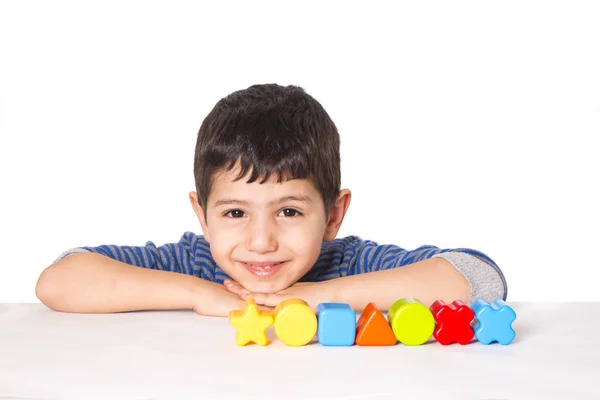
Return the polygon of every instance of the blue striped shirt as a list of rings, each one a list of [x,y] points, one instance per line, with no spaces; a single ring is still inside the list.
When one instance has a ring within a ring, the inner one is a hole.
[[[397,268],[437,256],[444,255],[450,259],[449,255],[458,253],[470,256],[466,259],[481,261],[475,265],[486,265],[497,274],[494,279],[500,278],[504,291],[502,297],[506,300],[506,282],[500,269],[492,259],[480,251],[466,248],[444,249],[429,245],[422,246],[412,250],[407,250],[395,245],[389,244],[380,245],[374,241],[364,240],[356,236],[350,236],[323,243],[320,254],[315,264],[300,280],[306,282],[318,282],[341,277]],[[192,232],[185,232],[178,242],[157,246],[150,240],[143,246],[102,245],[95,247],[80,247],[79,251],[87,251],[101,254],[122,262],[139,267],[169,271],[192,275],[210,281],[220,283],[230,278],[216,263],[212,257],[209,244],[203,237]],[[471,267],[455,265],[469,280],[472,285],[476,278],[469,279],[469,274],[475,276],[473,272],[465,274]]]

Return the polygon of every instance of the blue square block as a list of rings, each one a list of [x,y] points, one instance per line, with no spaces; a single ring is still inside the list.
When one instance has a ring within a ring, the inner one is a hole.
[[[319,342],[325,346],[350,346],[354,345],[356,332],[356,314],[349,304],[343,303],[322,303],[317,306],[318,320],[318,330],[317,334]]]

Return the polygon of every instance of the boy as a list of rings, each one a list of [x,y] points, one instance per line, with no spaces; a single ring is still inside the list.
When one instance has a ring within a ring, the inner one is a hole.
[[[506,299],[506,282],[498,266],[482,252],[466,249],[442,249],[428,245],[409,251],[393,245],[382,245],[353,236],[335,239],[351,200],[350,190],[340,188],[340,143],[337,128],[319,102],[298,87],[266,84],[235,92],[220,100],[202,123],[197,138],[194,167],[196,190],[188,195],[204,235],[186,232],[179,241],[158,247],[149,241],[145,246],[115,246],[83,247],[67,251],[42,272],[36,287],[36,295],[48,307],[65,312],[98,313],[158,309],[192,309],[201,315],[226,316],[231,310],[243,308],[245,298],[252,295],[260,306],[271,308],[287,297],[301,297],[314,308],[321,302],[339,301],[349,303],[356,311],[373,301],[384,311],[399,297],[414,296],[428,306],[439,298],[449,302],[460,299],[469,304],[477,298]]]

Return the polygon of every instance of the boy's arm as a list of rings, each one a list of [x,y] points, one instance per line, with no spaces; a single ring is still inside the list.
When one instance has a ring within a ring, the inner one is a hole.
[[[347,302],[356,310],[361,310],[371,301],[383,310],[387,310],[392,303],[402,297],[415,297],[427,306],[439,299],[449,302],[459,299],[469,304],[479,297],[491,301],[499,298],[506,299],[506,284],[503,274],[493,260],[481,252],[469,249],[442,249],[432,246],[423,246],[410,252],[394,245],[382,245],[352,236],[324,243],[321,256],[313,268],[302,278],[301,282],[277,293],[265,294],[266,293],[253,294],[257,303],[269,306],[274,306],[287,297],[299,297],[305,299],[313,308],[322,302]],[[236,284],[231,284],[229,290],[242,296],[249,295],[250,292]]]
[[[159,309],[169,309],[192,308],[200,314],[226,316],[231,309],[243,307],[243,303],[226,291],[223,286],[215,282],[224,273],[214,266],[207,244],[201,236],[187,232],[178,243],[170,243],[159,247],[148,241],[145,246],[126,246],[106,245],[95,247],[82,247],[65,252],[49,267],[44,270],[39,279],[36,288],[36,293],[41,302],[56,310],[68,312],[97,313]]]
[[[243,307],[243,302],[238,298],[225,291],[222,285],[206,281],[190,275],[160,270],[142,268],[124,263],[96,253],[87,252],[69,256],[55,263],[43,271],[36,285],[36,294],[43,304],[57,311],[81,313],[109,313],[129,311],[171,309],[193,309],[200,314],[205,315],[226,316],[230,310]]]
[[[362,310],[369,302],[373,302],[383,310],[388,310],[392,303],[402,297],[415,297],[428,307],[436,300],[441,299],[448,303],[458,299],[468,303],[471,287],[467,279],[450,263],[444,259],[436,257],[420,261],[398,268],[368,272],[363,274],[346,276],[322,283],[324,287],[329,287],[332,298],[336,301],[348,303],[356,310]]]
[[[382,245],[355,237],[349,237],[344,240],[344,255],[339,265],[339,272],[342,277],[332,282],[332,287],[340,301],[348,301],[362,304],[369,297],[377,297],[383,309],[388,307],[396,299],[407,296],[411,296],[417,298],[427,305],[438,299],[448,302],[459,299],[469,304],[479,297],[491,301],[499,298],[506,299],[507,289],[505,279],[500,269],[490,257],[478,251],[464,248],[456,249],[441,249],[434,246],[421,246],[411,252],[391,244]]]

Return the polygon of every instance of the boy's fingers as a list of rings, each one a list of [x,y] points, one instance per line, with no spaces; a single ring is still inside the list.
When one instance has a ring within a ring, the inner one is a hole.
[[[223,283],[225,287],[228,291],[241,297],[250,293],[247,289],[244,288],[236,282],[229,280],[224,280],[224,283]]]
[[[259,305],[261,305],[269,307],[273,307],[277,306],[278,303],[282,301],[282,296],[275,294],[270,294],[258,293],[253,295],[254,301]],[[249,296],[245,296],[246,299]]]
[[[227,288],[232,288],[237,286],[241,286],[236,282],[228,279],[225,279],[223,283]]]
[[[238,294],[237,292],[238,288],[235,283],[231,282],[224,282],[225,289],[230,292],[234,294]]]
[[[225,289],[229,292],[231,293],[239,296],[240,295],[237,291],[235,287],[233,287],[225,286]]]

